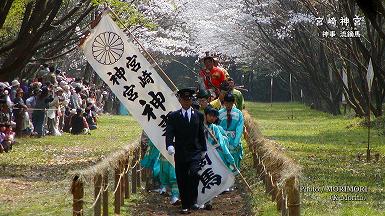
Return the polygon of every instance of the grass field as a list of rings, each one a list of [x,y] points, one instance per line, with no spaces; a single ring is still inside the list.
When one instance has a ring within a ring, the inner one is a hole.
[[[251,115],[257,120],[265,137],[275,140],[283,146],[287,154],[303,167],[303,177],[300,183],[303,188],[301,195],[302,215],[374,215],[385,215],[385,137],[378,134],[379,130],[372,130],[371,143],[372,151],[380,153],[382,157],[378,163],[373,162],[367,163],[356,159],[357,153],[366,154],[367,136],[367,129],[358,125],[361,120],[342,116],[335,116],[312,110],[301,104],[281,104],[275,103],[272,107],[268,104],[256,103],[247,103],[246,106]],[[255,193],[251,200],[251,204],[256,212],[261,215],[277,215],[276,207],[263,192],[262,187],[256,187]],[[353,193],[327,192],[327,186],[365,186],[369,189],[367,193]],[[331,200],[332,195],[342,196],[344,195],[367,199],[364,201],[335,201]],[[246,153],[245,166],[251,165],[251,155]],[[257,178],[249,169],[246,174],[251,178]],[[291,117],[292,111],[294,115],[293,121]],[[257,185],[262,184],[253,182]]]
[[[98,123],[99,129],[91,132],[91,135],[76,135],[65,134],[59,137],[48,136],[43,138],[22,138],[17,140],[18,144],[16,144],[11,152],[6,154],[0,154],[0,215],[72,215],[72,196],[69,191],[71,179],[69,172],[75,170],[85,168],[104,158],[110,154],[121,149],[139,137],[141,129],[132,117],[124,116],[111,116],[105,115],[100,117]],[[87,198],[85,206],[91,206],[87,201],[92,202],[92,185],[85,188],[85,193]],[[92,213],[91,209],[87,212]],[[86,212],[86,215],[91,215]]]

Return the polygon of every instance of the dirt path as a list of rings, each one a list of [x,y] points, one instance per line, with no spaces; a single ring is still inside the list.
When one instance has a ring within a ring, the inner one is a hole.
[[[221,195],[214,199],[213,204],[213,209],[209,211],[207,210],[200,210],[192,211],[189,215],[193,216],[226,215],[231,215],[246,216],[251,215],[248,210],[245,199],[245,192],[243,186],[240,186],[239,188],[231,192],[226,193]],[[150,216],[148,215],[155,216],[179,215],[180,206],[172,206],[169,202],[169,198],[161,195],[155,192],[149,192],[143,191],[142,194],[144,198],[142,200],[138,200],[133,208],[132,215],[134,216],[143,215]]]

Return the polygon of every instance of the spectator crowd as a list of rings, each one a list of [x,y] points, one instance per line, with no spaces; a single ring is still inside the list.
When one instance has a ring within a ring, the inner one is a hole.
[[[92,130],[97,129],[97,114],[103,112],[107,99],[111,94],[108,90],[104,90],[79,78],[71,78],[66,76],[66,73],[47,65],[42,65],[35,76],[32,80],[20,79],[16,79],[10,82],[0,82],[0,153],[7,152],[12,149],[16,136],[32,136],[40,138],[47,135],[60,136],[65,132],[73,134],[87,134]]]

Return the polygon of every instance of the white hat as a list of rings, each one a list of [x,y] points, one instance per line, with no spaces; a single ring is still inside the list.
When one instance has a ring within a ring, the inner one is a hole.
[[[71,109],[70,112],[72,114],[76,114],[76,109]]]
[[[11,83],[13,88],[14,87],[20,85],[19,81],[18,80],[13,80]]]
[[[56,92],[61,91],[63,92],[63,89],[60,87],[56,87]]]

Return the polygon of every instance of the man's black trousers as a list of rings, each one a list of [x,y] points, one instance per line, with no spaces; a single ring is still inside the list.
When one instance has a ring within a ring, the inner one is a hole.
[[[182,209],[191,209],[194,204],[196,203],[198,192],[199,176],[198,178],[197,170],[193,168],[196,167],[199,162],[200,161],[196,161],[184,162],[176,161],[175,164],[175,169],[178,187],[180,195],[182,205]]]

